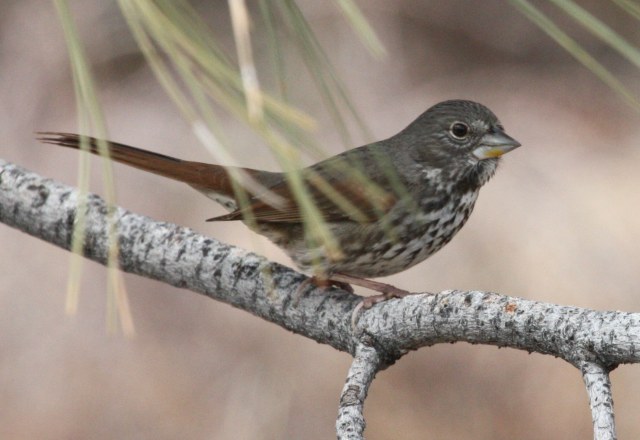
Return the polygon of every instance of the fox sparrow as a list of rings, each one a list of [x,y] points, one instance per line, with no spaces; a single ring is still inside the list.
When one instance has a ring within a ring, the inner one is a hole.
[[[424,260],[448,243],[464,224],[471,213],[481,188],[494,174],[501,155],[518,147],[519,143],[506,134],[498,119],[487,107],[471,101],[451,100],[434,105],[399,133],[387,139],[344,152],[300,171],[308,196],[318,209],[338,246],[339,252],[330,252],[325,242],[310,240],[304,220],[303,208],[292,192],[287,174],[242,168],[263,190],[280,197],[281,203],[273,203],[258,190],[248,191],[248,203],[240,203],[241,198],[234,188],[229,169],[219,165],[186,161],[109,141],[110,153],[113,160],[186,183],[224,206],[230,213],[211,219],[219,221],[240,220],[284,249],[302,270],[312,274],[317,283],[357,284],[382,292],[365,303],[365,307],[385,298],[403,296],[409,292],[365,278],[386,276],[402,271]],[[47,143],[80,149],[81,136],[75,134],[41,133],[41,140]],[[98,140],[86,137],[91,152],[98,153]]]

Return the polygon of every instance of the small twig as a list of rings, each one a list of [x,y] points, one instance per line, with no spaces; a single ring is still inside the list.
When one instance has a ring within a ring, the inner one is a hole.
[[[579,366],[588,392],[593,423],[594,435],[595,440],[616,440],[614,413],[609,370],[598,363],[590,362],[584,362]]]
[[[337,422],[336,421],[337,437],[340,440],[360,440],[364,439],[363,434],[365,427],[365,422],[363,414],[363,407],[369,388],[376,374],[380,369],[382,363],[380,354],[372,347],[362,344],[358,344],[354,358],[341,394]]]

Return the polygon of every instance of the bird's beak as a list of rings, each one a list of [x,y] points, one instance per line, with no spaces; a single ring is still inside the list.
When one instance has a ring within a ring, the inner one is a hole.
[[[485,134],[480,141],[480,146],[473,150],[473,155],[480,160],[499,157],[508,152],[522,145],[517,141],[509,136],[501,130],[497,130],[494,132]]]

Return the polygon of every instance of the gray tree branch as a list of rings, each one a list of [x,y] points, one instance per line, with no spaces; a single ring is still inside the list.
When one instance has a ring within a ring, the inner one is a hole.
[[[375,377],[381,366],[381,358],[378,351],[371,346],[362,343],[357,345],[353,362],[349,370],[345,384],[340,397],[338,419],[337,418],[336,428],[339,439],[350,440],[357,440],[363,438],[363,434],[365,427],[365,422],[363,412],[364,401],[367,395],[369,387]]]
[[[612,440],[616,439],[613,404],[609,371],[600,364],[591,362],[583,362],[580,367],[589,397],[594,431],[594,438],[601,440]]]
[[[163,222],[158,222],[118,207],[115,211],[120,255],[120,267],[123,271],[133,273],[197,292],[248,311],[264,319],[342,351],[352,352],[354,344],[350,329],[350,313],[361,298],[339,290],[326,291],[309,288],[295,306],[293,296],[297,287],[306,277],[284,266],[270,262],[260,256],[200,235],[190,229]],[[0,221],[65,249],[70,249],[79,195],[76,189],[40,176],[0,160]],[[100,197],[89,194],[87,202],[84,256],[105,265],[108,256],[107,216],[108,208]]]
[[[350,322],[351,314],[361,297],[336,289],[327,291],[309,288],[297,303],[293,298],[298,287],[306,278],[301,274],[251,253],[200,235],[187,228],[153,220],[116,207],[115,214],[120,250],[120,269],[194,291],[242,309],[292,331],[353,355],[354,361],[341,397],[338,422],[339,438],[360,439],[364,430],[363,403],[376,372],[391,365],[409,351],[443,342],[464,342],[508,347],[560,357],[581,370],[590,398],[596,439],[614,439],[615,434],[608,372],[619,364],[640,362],[640,313],[604,312],[532,301],[488,292],[472,291],[447,291],[436,294],[418,294],[382,303],[362,312],[353,329]],[[0,222],[69,250],[79,197],[77,190],[0,160]],[[107,207],[99,196],[89,195],[86,207],[86,237],[83,252],[86,257],[104,264],[108,254]]]

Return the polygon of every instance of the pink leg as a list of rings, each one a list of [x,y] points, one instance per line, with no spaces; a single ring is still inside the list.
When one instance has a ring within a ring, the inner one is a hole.
[[[363,278],[356,277],[340,273],[335,273],[330,276],[330,280],[334,281],[356,285],[380,292],[380,294],[368,297],[363,300],[361,307],[367,309],[380,302],[382,302],[392,298],[402,298],[412,293],[388,284],[379,282]]]
[[[294,295],[294,305],[296,305],[305,289],[310,285],[325,288],[336,286],[353,294],[352,284],[375,291],[380,292],[380,294],[364,298],[354,309],[351,320],[354,329],[360,309],[368,309],[378,303],[394,298],[402,298],[413,293],[388,284],[341,273],[333,273],[327,278],[322,278],[315,276],[309,278],[299,285]]]
[[[318,276],[312,276],[307,279],[299,285],[295,292],[293,296],[293,303],[295,307],[297,305],[302,295],[307,287],[312,286],[327,289],[333,286],[337,287],[350,293],[353,293],[354,291],[351,285],[345,282],[338,280],[316,277]]]
[[[378,295],[371,296],[365,298],[357,304],[352,313],[351,320],[352,329],[355,329],[359,314],[362,309],[369,309],[374,305],[392,298],[402,298],[413,293],[388,284],[362,278],[352,276],[340,273],[335,273],[331,275],[331,280],[352,284],[367,288],[375,291],[382,292]]]

